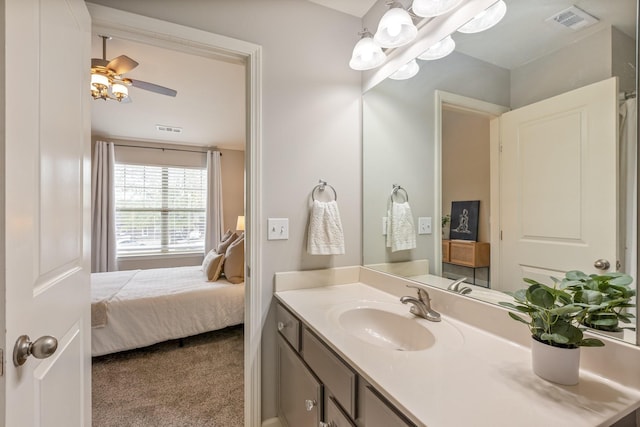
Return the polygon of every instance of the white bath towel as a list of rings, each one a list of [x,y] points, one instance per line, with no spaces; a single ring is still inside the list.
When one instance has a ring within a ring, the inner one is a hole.
[[[391,252],[416,248],[416,234],[414,226],[412,211],[408,202],[400,203],[391,201],[388,209],[388,213],[386,242],[386,246],[391,248]]]
[[[328,202],[322,202],[315,200],[311,209],[309,223],[307,252],[312,255],[329,255],[344,254],[345,252],[343,231],[338,206],[335,200]]]

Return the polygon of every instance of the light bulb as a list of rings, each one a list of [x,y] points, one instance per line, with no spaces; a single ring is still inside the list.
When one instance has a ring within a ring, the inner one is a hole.
[[[379,45],[371,38],[371,34],[367,32],[358,42],[354,48],[351,60],[350,59],[349,66],[355,70],[366,70],[374,68],[382,64],[385,60],[386,56]]]
[[[408,12],[400,7],[395,7],[390,9],[384,14],[379,23],[378,28],[374,36],[374,40],[382,47],[389,48],[400,47],[412,41],[417,35],[418,30],[414,24],[411,17]]]
[[[397,37],[400,33],[402,29],[402,27],[400,23],[396,22],[391,22],[387,27],[386,32],[387,30],[388,35],[392,37]]]

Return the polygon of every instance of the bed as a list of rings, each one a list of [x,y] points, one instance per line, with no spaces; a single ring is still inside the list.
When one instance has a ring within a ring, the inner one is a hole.
[[[168,340],[186,337],[243,323],[244,319],[244,283],[234,284],[222,278],[212,282],[206,281],[201,266],[122,271],[103,273],[93,273],[91,281],[92,291],[91,315],[92,319],[92,357],[146,346]]]

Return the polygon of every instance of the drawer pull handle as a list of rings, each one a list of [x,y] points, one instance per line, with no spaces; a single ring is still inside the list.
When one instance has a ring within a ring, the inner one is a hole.
[[[306,400],[305,401],[305,407],[307,411],[312,411],[315,406],[317,406],[317,401],[315,400],[308,399]]]
[[[277,327],[278,331],[282,331],[283,329],[292,325],[292,322],[289,321],[285,322],[280,321],[277,323]]]

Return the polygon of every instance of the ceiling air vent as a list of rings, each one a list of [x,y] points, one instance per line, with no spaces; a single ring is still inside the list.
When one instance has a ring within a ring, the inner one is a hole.
[[[182,128],[178,127],[169,126],[163,125],[156,125],[156,128],[158,131],[171,133],[178,134],[182,133]]]
[[[572,6],[546,19],[546,21],[567,28],[574,30],[579,30],[593,25],[599,22],[599,19],[591,15],[575,6]]]

